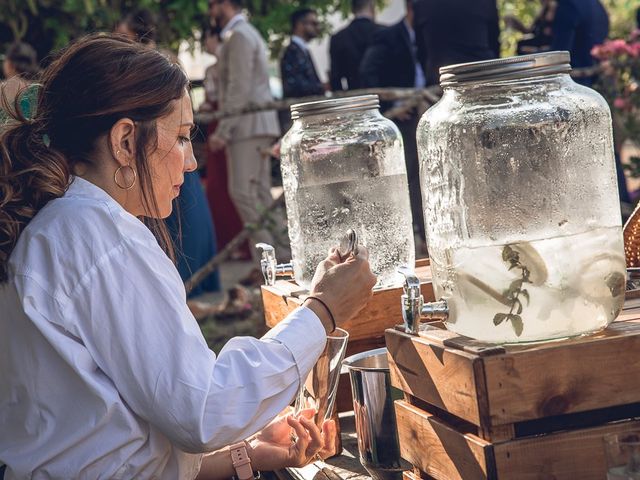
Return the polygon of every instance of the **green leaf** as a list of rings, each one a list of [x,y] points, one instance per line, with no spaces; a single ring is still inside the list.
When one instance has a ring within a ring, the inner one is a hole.
[[[530,302],[530,298],[528,290],[524,289],[523,289],[521,290],[520,291],[520,296],[524,297],[526,299],[527,303],[528,306]]]
[[[522,279],[519,279],[512,281],[509,287],[510,292],[511,291],[515,291],[516,292],[522,287],[523,281]]]
[[[498,313],[494,316],[493,321],[494,325],[496,326],[500,325],[503,321],[507,319],[508,315],[509,314],[502,313]]]
[[[513,252],[514,253],[512,248],[508,245],[506,245],[503,249],[502,253],[502,257],[503,261],[505,261],[509,260],[512,256]]]
[[[518,299],[517,298],[514,302],[514,306],[518,305],[517,306],[517,309],[516,313],[519,314],[521,314],[523,310],[523,306],[520,300]]]
[[[518,315],[511,314],[510,316],[509,314],[509,319],[511,322],[515,332],[518,337],[522,335],[523,329],[523,323],[522,318]]]

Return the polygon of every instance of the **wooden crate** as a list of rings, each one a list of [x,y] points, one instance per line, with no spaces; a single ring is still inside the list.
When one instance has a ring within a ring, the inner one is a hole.
[[[350,333],[346,356],[385,346],[385,329],[392,327],[403,322],[402,317],[401,303],[402,287],[377,289],[366,308],[355,318],[346,323],[342,328]],[[303,303],[308,292],[292,281],[278,280],[274,286],[262,286],[262,296],[266,322],[269,327],[273,327],[281,321],[292,311]],[[434,297],[431,281],[431,274],[428,258],[416,262],[416,274],[421,282],[421,290],[426,301],[432,301]],[[340,381],[336,403],[338,412],[343,412],[353,410],[350,383],[346,375],[343,375]]]
[[[422,478],[452,479],[582,479],[602,479],[606,476],[603,435],[640,428],[640,366],[640,304],[636,299],[634,304],[627,304],[620,318],[607,329],[595,335],[570,340],[523,346],[492,346],[459,336],[436,325],[426,325],[419,336],[408,335],[397,329],[387,329],[386,340],[389,351],[392,384],[405,392],[405,400],[395,402],[402,456],[417,468]]]

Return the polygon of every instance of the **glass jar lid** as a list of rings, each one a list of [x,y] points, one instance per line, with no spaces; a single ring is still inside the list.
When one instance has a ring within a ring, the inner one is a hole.
[[[293,120],[306,116],[341,112],[365,110],[375,108],[379,108],[379,96],[375,95],[367,95],[355,96],[295,104],[290,106],[291,114]]]
[[[571,69],[569,51],[553,51],[549,52],[491,60],[445,66],[440,68],[440,83],[442,87],[471,83],[476,83],[505,80],[510,80],[535,76],[569,73]]]

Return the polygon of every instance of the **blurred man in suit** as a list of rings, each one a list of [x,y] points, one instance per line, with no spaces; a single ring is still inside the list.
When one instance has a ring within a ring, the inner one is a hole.
[[[420,88],[425,87],[424,60],[423,52],[419,51],[413,26],[414,22],[413,1],[408,0],[406,4],[406,15],[399,23],[382,29],[375,34],[372,44],[367,50],[360,66],[360,79],[364,88],[387,87]],[[424,243],[424,219],[419,181],[419,172],[416,139],[416,130],[419,114],[413,109],[393,119],[403,136],[405,159],[409,183],[409,188],[414,225],[420,244]],[[382,105],[383,110],[389,109],[392,105],[387,102]]]
[[[492,59],[500,57],[499,20],[496,0],[417,0],[414,5],[415,26],[419,43],[426,53],[427,57],[426,75],[427,85],[439,85],[439,68],[447,65]]]
[[[595,45],[602,44],[609,34],[609,20],[607,12],[599,0],[558,0],[553,27],[553,40],[551,44],[551,50],[565,50],[571,53],[571,65],[575,68],[584,68],[593,66],[594,60],[590,52]],[[576,81],[590,87],[594,80],[594,76],[584,78],[577,78]]]
[[[360,89],[362,85],[359,74],[359,67],[367,49],[372,43],[374,34],[383,27],[374,22],[375,14],[374,0],[352,0],[352,10],[354,18],[349,25],[332,36],[330,40],[330,59],[331,63],[330,82],[332,91]]]
[[[259,218],[259,209],[268,207],[272,203],[270,163],[269,155],[263,155],[280,132],[277,116],[274,110],[223,118],[214,133],[209,137],[209,146],[212,151],[228,148],[229,193],[244,223],[255,223]],[[242,0],[210,0],[210,15],[222,29],[221,34],[222,46],[218,57],[219,93],[221,111],[232,111],[254,104],[261,104],[273,100],[269,86],[266,46],[258,31],[241,15]],[[265,229],[253,232],[251,240],[255,242],[275,243],[272,235]],[[253,248],[252,253],[258,258]]]
[[[308,42],[319,36],[319,23],[316,12],[311,9],[306,8],[295,11],[290,17],[292,33],[290,42],[285,50],[281,60],[281,74],[283,85],[283,94],[285,98],[322,95],[325,90],[318,75],[308,48]]]

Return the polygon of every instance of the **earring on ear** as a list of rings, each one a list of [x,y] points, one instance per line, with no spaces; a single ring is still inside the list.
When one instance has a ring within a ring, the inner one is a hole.
[[[137,174],[135,169],[128,164],[119,166],[114,173],[114,183],[120,188],[126,190],[130,190],[135,185],[137,178]],[[128,184],[126,183],[125,170],[122,169],[128,169],[131,171],[129,175],[131,179]],[[115,154],[117,158],[120,154],[120,150],[117,150]],[[119,174],[122,177],[123,183],[118,179]]]

